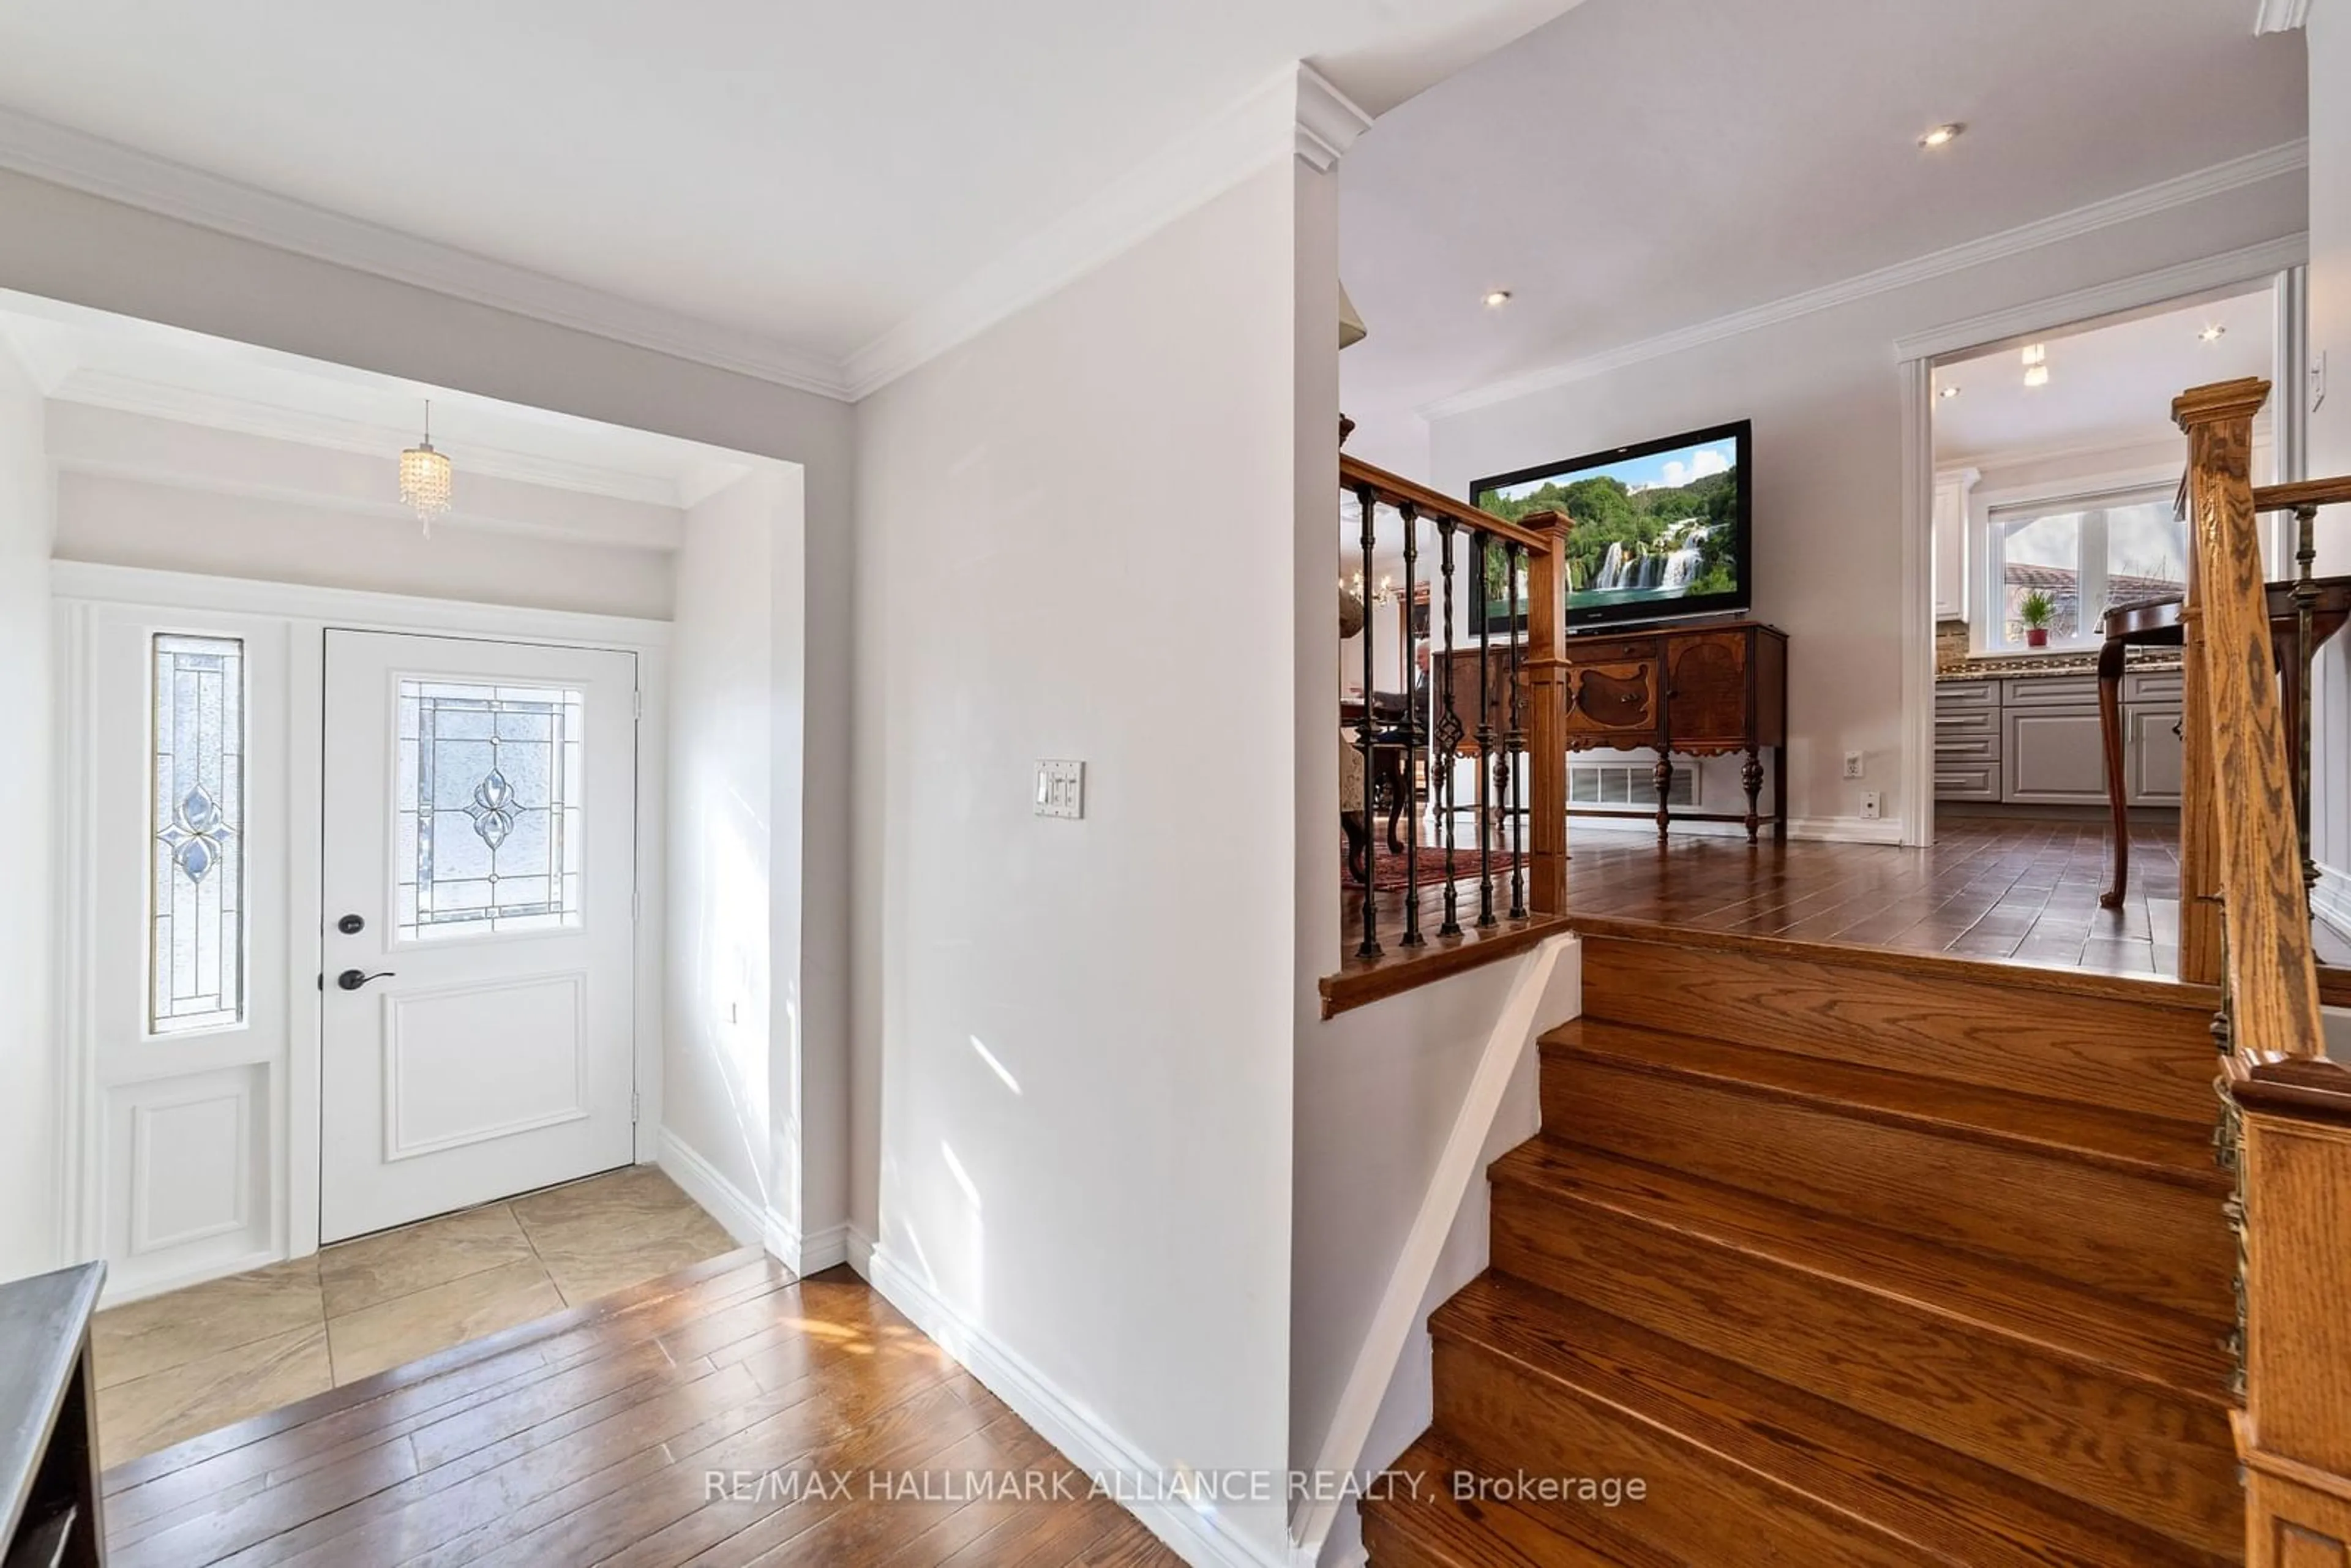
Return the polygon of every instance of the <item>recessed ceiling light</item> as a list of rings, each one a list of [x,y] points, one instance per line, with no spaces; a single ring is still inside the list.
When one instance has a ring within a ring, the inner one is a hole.
[[[1512,297],[1511,291],[1505,289],[1495,289],[1488,292],[1483,296],[1482,303],[1489,308],[1498,308],[1509,302]]]
[[[1938,394],[1939,398],[1948,400],[1960,395],[1962,389],[1959,386],[1947,384],[1938,389]]]
[[[2209,343],[2217,340],[2225,334],[2227,329],[2221,324],[2210,324],[2203,328],[2198,334],[2199,340]]]
[[[1964,122],[1948,122],[1934,127],[1918,138],[1919,145],[1925,148],[1933,149],[1947,145],[1959,138],[1967,130]]]

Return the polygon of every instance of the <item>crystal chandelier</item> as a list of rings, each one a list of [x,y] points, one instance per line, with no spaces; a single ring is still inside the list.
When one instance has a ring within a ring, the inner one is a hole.
[[[416,514],[428,538],[434,518],[448,511],[451,502],[453,468],[449,457],[434,448],[430,439],[430,400],[425,401],[424,434],[419,444],[402,451],[399,470],[401,499]]]

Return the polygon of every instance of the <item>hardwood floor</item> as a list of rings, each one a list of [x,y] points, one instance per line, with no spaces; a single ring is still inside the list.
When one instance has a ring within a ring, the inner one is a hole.
[[[337,1568],[400,1564],[890,1564],[893,1568],[1174,1564],[1179,1560],[1113,1501],[1088,1496],[1085,1479],[1026,1424],[845,1269],[796,1281],[756,1249],[747,1249],[343,1386],[117,1467],[105,1476],[109,1552],[117,1568],[298,1563]],[[1029,1497],[987,1494],[972,1477],[1028,1476]]]
[[[1653,833],[1575,825],[1570,838],[1570,916],[1595,916],[1804,941],[1831,942],[2114,974],[2177,975],[2177,830],[2146,823],[2135,828],[2129,897],[2119,910],[2100,909],[2097,900],[2105,880],[2105,831],[2100,822],[1956,817],[1941,821],[1933,849],[1809,842],[1755,846],[1726,839],[1682,838],[1659,848]]]

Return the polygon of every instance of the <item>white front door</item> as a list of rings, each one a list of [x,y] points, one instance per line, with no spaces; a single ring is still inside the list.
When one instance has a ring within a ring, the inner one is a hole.
[[[636,664],[633,653],[428,636],[329,630],[326,635],[321,1067],[321,1241],[331,1241],[627,1164],[633,1158],[632,1070]]]

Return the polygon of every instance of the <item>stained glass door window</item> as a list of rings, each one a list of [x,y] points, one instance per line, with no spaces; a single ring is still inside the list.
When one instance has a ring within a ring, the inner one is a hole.
[[[244,646],[240,639],[157,633],[152,643],[152,716],[151,758],[149,1030],[157,1035],[240,1024],[245,1018]]]
[[[399,684],[395,858],[398,936],[404,941],[578,926],[581,910],[581,692],[569,689],[403,679]]]

